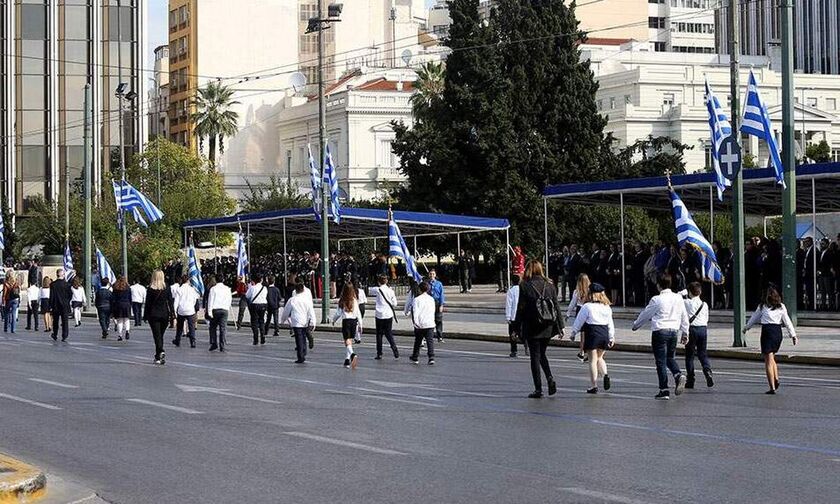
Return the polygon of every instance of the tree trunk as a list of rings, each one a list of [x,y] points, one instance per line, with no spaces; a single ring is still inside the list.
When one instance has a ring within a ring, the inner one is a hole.
[[[216,136],[212,134],[209,138],[209,162],[211,167],[215,170],[216,141]]]

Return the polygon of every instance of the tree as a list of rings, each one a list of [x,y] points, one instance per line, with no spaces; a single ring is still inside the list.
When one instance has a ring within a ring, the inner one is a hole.
[[[806,158],[815,163],[827,162],[831,161],[831,147],[824,139],[817,144],[811,144],[806,147]]]
[[[209,159],[211,167],[215,167],[216,153],[216,145],[217,139],[220,153],[224,154],[224,138],[234,136],[237,131],[238,114],[230,108],[240,102],[233,100],[234,90],[217,82],[210,82],[204,87],[198,89],[196,97],[192,103],[196,108],[196,112],[191,116],[196,125],[195,133],[199,138],[203,148],[203,142],[205,138],[209,140]]]
[[[417,75],[417,79],[414,84],[415,93],[412,96],[410,101],[415,115],[422,115],[427,111],[437,102],[442,98],[445,85],[445,67],[443,63],[439,62],[428,62],[422,65]]]
[[[694,148],[667,136],[657,136],[650,135],[646,138],[638,141],[622,150],[618,157],[629,165],[621,176],[631,178],[664,176],[668,171],[672,174],[686,174],[684,158],[685,151]]]

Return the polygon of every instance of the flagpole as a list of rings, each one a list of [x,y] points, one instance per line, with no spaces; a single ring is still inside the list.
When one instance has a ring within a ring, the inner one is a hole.
[[[329,242],[329,198],[330,184],[326,177],[326,116],[324,69],[324,31],[325,27],[321,22],[324,18],[324,0],[317,0],[317,18],[319,23],[317,35],[318,57],[318,65],[317,69],[318,81],[319,136],[319,147],[322,188],[321,194],[322,204],[321,238],[323,295],[321,308],[322,314],[322,323],[327,323],[329,316],[330,287],[329,256],[330,251]]]
[[[734,273],[734,278],[730,279],[732,286],[734,300],[733,307],[734,314],[733,337],[733,347],[739,347],[746,346],[742,337],[742,332],[745,322],[745,285],[744,256],[745,252],[744,233],[743,184],[742,169],[737,171],[732,182],[732,193],[733,201],[732,210]],[[739,59],[740,53],[739,0],[729,0],[729,35],[731,115],[732,138],[740,147],[740,132],[739,128],[740,110],[740,88]]]
[[[785,187],[782,194],[783,231],[782,235],[783,249],[783,296],[792,322],[796,325],[798,317],[798,305],[802,300],[798,298],[796,252],[798,247],[796,229],[796,195],[797,189],[794,139],[793,106],[794,79],[793,74],[793,0],[782,0],[779,8],[780,12],[782,35],[781,39],[782,53],[782,144],[781,149],[783,160]]]

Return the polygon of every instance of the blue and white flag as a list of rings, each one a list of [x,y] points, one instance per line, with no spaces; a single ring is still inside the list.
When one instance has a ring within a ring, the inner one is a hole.
[[[5,226],[2,211],[0,211],[0,250],[5,250]]]
[[[324,183],[328,184],[330,192],[331,209],[334,221],[339,225],[341,218],[341,209],[339,199],[339,194],[337,176],[336,171],[330,151],[329,144],[326,145],[325,160],[325,164]]]
[[[388,224],[389,250],[389,255],[395,257],[401,258],[405,263],[407,273],[413,277],[418,283],[423,279],[417,269],[415,261],[408,248],[403,238],[396,222],[391,218]]]
[[[307,144],[310,173],[310,178],[313,212],[315,216],[316,220],[320,222],[322,210],[321,209],[322,195],[321,176],[318,168],[315,164],[311,151],[311,145]]]
[[[680,246],[689,246],[698,251],[702,258],[702,268],[703,278],[718,283],[723,282],[723,275],[717,261],[716,255],[711,245],[706,239],[696,224],[687,208],[677,194],[671,189],[670,196],[678,241]]]
[[[65,273],[65,279],[69,282],[75,277],[76,271],[75,273],[71,251],[68,240],[66,243],[63,260],[63,266]]]
[[[100,278],[107,278],[112,286],[116,281],[116,277],[110,265],[107,260],[98,247],[96,247],[96,252],[95,250],[98,273]]]
[[[719,101],[710,88],[708,81],[705,81],[705,98],[707,109],[709,116],[709,123],[711,135],[711,150],[713,167],[716,177],[717,190],[719,199],[723,200],[723,193],[726,187],[731,185],[731,182],[724,177],[720,167],[720,151],[721,145],[724,139],[732,134],[731,124]]]
[[[754,136],[765,141],[770,153],[770,163],[774,168],[777,184],[785,187],[783,166],[771,123],[769,114],[759,95],[756,81],[752,71],[750,71],[741,132]]]
[[[113,180],[113,188],[119,216],[119,210],[130,211],[134,217],[136,222],[144,227],[149,227],[143,216],[153,223],[162,219],[164,214],[141,192],[125,181],[119,183]]]
[[[245,245],[245,237],[240,233],[238,238],[237,251],[237,276],[242,277],[246,277],[248,271],[249,261],[247,253],[247,249]]]
[[[188,271],[190,283],[198,292],[203,297],[205,289],[203,280],[196,256],[194,245],[190,245],[188,251]]]

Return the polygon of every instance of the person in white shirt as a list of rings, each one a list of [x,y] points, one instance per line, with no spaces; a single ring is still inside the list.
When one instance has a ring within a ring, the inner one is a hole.
[[[26,331],[33,329],[32,322],[34,319],[34,330],[39,331],[39,320],[40,292],[41,290],[37,283],[29,284],[27,291],[28,306]]]
[[[397,303],[397,298],[393,290],[387,284],[387,276],[381,275],[377,278],[378,286],[374,288],[375,302],[376,355],[375,360],[381,360],[383,351],[383,337],[387,340],[395,359],[399,359],[399,352],[393,336],[393,323],[396,317],[395,311]]]
[[[188,337],[190,341],[190,347],[195,349],[195,317],[201,296],[195,288],[190,284],[187,276],[183,275],[181,279],[181,284],[174,299],[174,303],[177,320],[176,327],[176,334],[175,338],[171,343],[177,347],[180,347],[180,341],[183,334],[184,323],[186,323],[188,328]]]
[[[520,340],[516,334],[514,322],[516,318],[516,314],[519,297],[519,289],[520,277],[517,275],[511,275],[511,286],[506,295],[505,312],[505,317],[508,325],[510,346],[511,351],[509,355],[512,359],[517,357],[517,342]],[[523,340],[522,345],[527,356],[528,350],[527,345]]]
[[[283,309],[281,316],[281,324],[288,322],[292,329],[295,340],[297,358],[296,363],[300,364],[304,363],[307,352],[306,346],[308,334],[315,330],[316,322],[316,317],[312,300],[311,295],[307,298],[305,292],[306,288],[301,280],[297,280],[295,283],[294,295],[287,300]]]
[[[134,320],[134,325],[138,327],[142,325],[142,318],[143,312],[142,308],[145,301],[147,292],[146,287],[139,283],[139,281],[135,279],[134,283],[130,288],[132,313]]]
[[[350,283],[346,283],[344,287],[336,309],[332,317],[332,323],[335,324],[338,320],[342,320],[342,334],[345,345],[346,354],[344,364],[346,368],[357,368],[358,357],[353,348],[353,343],[357,332],[361,327],[361,315],[355,287]]]
[[[419,364],[419,354],[421,343],[425,340],[427,346],[428,364],[435,365],[434,347],[436,306],[434,299],[428,294],[429,290],[429,284],[425,282],[421,282],[418,287],[420,293],[412,300],[411,314],[414,330],[415,342],[414,340],[413,351],[410,359],[413,364]]]
[[[796,332],[785,305],[782,303],[780,294],[774,286],[768,286],[763,304],[759,305],[743,329],[744,334],[756,324],[761,324],[762,328],[760,343],[762,353],[765,360],[765,371],[770,388],[765,394],[775,394],[780,385],[778,369],[775,359],[775,355],[779,350],[783,339],[782,326],[786,328],[793,344],[796,345],[798,340]]]
[[[170,286],[170,294],[173,301],[173,306],[177,306],[177,298],[179,290],[182,284],[176,281]],[[170,323],[170,328],[174,328],[176,319],[173,319]]]
[[[583,306],[576,317],[572,329],[573,335],[585,329],[586,333],[584,351],[588,356],[591,386],[586,392],[590,394],[598,394],[598,381],[599,373],[603,376],[603,384],[604,390],[610,390],[611,384],[605,359],[605,351],[613,346],[615,339],[615,330],[610,300],[605,293],[605,289],[600,283],[592,283],[589,288],[588,297],[590,301]]]
[[[354,279],[352,283],[356,289],[357,297],[359,305],[359,308],[361,315],[360,321],[364,319],[366,309],[367,297],[364,289],[359,283],[358,279]],[[363,331],[359,330],[357,333],[356,337],[354,341],[357,344],[361,344]]]
[[[314,299],[311,290],[307,287],[306,287],[301,278],[297,278],[295,285],[296,286],[292,296],[293,297],[303,296],[303,297],[312,307],[314,312]],[[308,328],[306,330],[306,337],[308,341],[308,347],[310,350],[314,348],[314,336],[313,331]],[[303,285],[303,289],[298,293],[297,286],[298,281]]]
[[[265,344],[265,316],[267,308],[267,302],[268,290],[266,286],[262,284],[260,274],[251,275],[252,282],[249,286],[245,296],[248,302],[249,311],[253,340],[252,345]]]
[[[699,359],[708,387],[714,387],[712,368],[707,353],[707,329],[709,317],[709,305],[701,300],[702,288],[700,282],[692,282],[687,287],[688,296],[684,302],[686,311],[689,316],[689,335],[685,350],[685,358],[687,379],[686,388],[693,389],[695,384],[695,373],[694,362],[695,356]]]
[[[86,302],[86,296],[84,288],[81,285],[80,279],[77,277],[73,279],[71,290],[71,306],[75,323],[75,327],[81,326],[82,308]]]
[[[221,352],[225,352],[226,340],[226,330],[228,317],[232,302],[232,290],[221,281],[215,282],[215,278],[211,276],[208,280],[208,284],[216,283],[209,291],[206,311],[210,316],[209,324],[210,344],[209,351],[213,351],[217,349]]]
[[[640,314],[631,328],[635,332],[647,322],[651,322],[652,338],[652,348],[655,360],[659,384],[659,392],[654,398],[665,400],[670,399],[670,393],[668,389],[668,370],[673,374],[675,382],[675,395],[682,394],[686,381],[675,358],[678,335],[683,344],[687,342],[687,338],[689,331],[689,322],[683,298],[671,290],[672,276],[666,273],[658,276],[657,283],[660,293],[652,298],[647,306]]]

